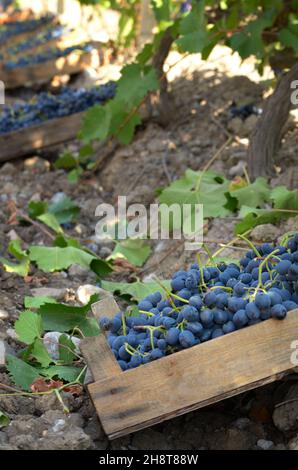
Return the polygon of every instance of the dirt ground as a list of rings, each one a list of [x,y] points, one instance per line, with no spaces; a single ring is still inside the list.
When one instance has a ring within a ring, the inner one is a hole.
[[[0,256],[7,256],[8,242],[17,235],[24,243],[24,247],[34,244],[49,244],[50,240],[35,226],[9,224],[9,202],[14,201],[19,209],[26,210],[29,200],[50,200],[57,193],[64,192],[80,206],[81,211],[78,223],[66,232],[88,245],[103,257],[112,253],[109,243],[98,245],[94,236],[96,206],[101,202],[114,203],[118,195],[126,195],[129,202],[152,203],[156,196],[156,189],[164,187],[183,174],[187,168],[202,169],[231,134],[234,138],[210,168],[229,177],[236,175],[239,162],[245,162],[249,135],[259,118],[252,116],[243,122],[237,118],[231,119],[228,108],[233,100],[238,105],[252,103],[261,107],[267,93],[266,82],[254,71],[253,64],[246,62],[242,64],[224,48],[219,48],[212,54],[210,62],[204,63],[195,55],[181,60],[175,52],[169,57],[168,66],[180,60],[169,72],[170,88],[178,113],[166,129],[153,122],[146,123],[138,132],[131,146],[117,148],[96,174],[88,174],[77,185],[70,185],[65,170],[54,170],[52,163],[62,148],[25,159],[3,164],[0,168]],[[123,438],[110,442],[106,438],[90,401],[85,394],[77,398],[65,393],[64,398],[71,411],[69,416],[65,415],[54,395],[36,398],[26,397],[0,397],[0,408],[11,417],[10,426],[0,429],[0,449],[222,449],[298,449],[298,400],[292,400],[277,408],[276,405],[298,395],[297,377],[291,376],[282,381],[241,395],[203,410],[197,411]],[[13,353],[19,346],[12,327],[23,307],[23,297],[37,292],[33,289],[55,288],[60,299],[73,300],[80,285],[97,283],[91,271],[71,267],[67,272],[46,274],[35,269],[25,281],[20,277],[7,273],[0,268],[0,338],[6,342]],[[173,271],[193,261],[193,254],[185,252],[182,246],[172,241],[153,243],[153,252],[146,265],[135,274],[144,280],[154,274],[166,279]],[[298,115],[293,113],[289,122],[280,156],[280,174],[273,180],[272,184],[285,184],[290,188],[298,188],[297,146],[298,142]],[[206,239],[222,242],[232,240],[235,217],[211,221],[206,232]],[[257,232],[258,239],[276,238],[286,230],[284,226]],[[116,279],[128,281],[134,275],[128,271],[116,275]],[[2,369],[0,383],[9,383],[9,378]],[[297,218],[287,223],[291,229],[298,228]],[[225,250],[225,255],[237,256],[236,250]],[[70,147],[76,148],[77,144],[73,142]]]

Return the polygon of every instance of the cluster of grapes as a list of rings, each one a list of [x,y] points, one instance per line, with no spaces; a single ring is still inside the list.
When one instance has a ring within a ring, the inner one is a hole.
[[[165,300],[158,291],[140,301],[136,313],[132,310],[117,313],[113,319],[105,317],[100,320],[100,327],[108,331],[108,342],[122,370],[130,369],[178,351],[224,335],[247,326],[253,325],[270,318],[282,319],[286,317],[287,312],[298,307],[298,231],[282,245],[275,247],[270,244],[264,244],[258,247],[253,246],[240,261],[240,267],[233,263],[204,267],[200,264],[193,264],[188,271],[179,271],[173,274],[171,282],[172,292],[168,292]]]
[[[42,26],[45,26],[53,22],[54,15],[48,14],[36,19],[32,19],[24,21],[17,21],[8,23],[0,28],[0,43],[4,42],[12,37],[23,33],[35,31],[37,29]]]
[[[49,60],[57,59],[61,57],[66,57],[71,53],[75,51],[82,52],[91,52],[93,49],[93,45],[89,44],[80,44],[67,47],[62,49],[54,47],[46,49],[45,51],[32,55],[27,55],[19,58],[13,61],[13,60],[6,61],[3,67],[10,70],[18,68],[26,67],[30,65],[40,64]]]
[[[26,50],[46,44],[50,41],[60,39],[66,31],[66,28],[62,26],[56,26],[58,27],[51,28],[41,33],[36,36],[32,36],[25,40],[7,48],[6,51],[9,55],[13,55],[22,52]]]
[[[13,106],[5,106],[0,117],[0,134],[3,134],[43,123],[47,120],[67,116],[76,113],[84,111],[96,104],[103,104],[114,97],[116,92],[116,82],[108,82],[106,84],[88,89],[73,89],[66,87],[62,88],[58,94],[54,95],[50,93],[43,92],[37,95],[32,101],[25,104],[17,104]]]

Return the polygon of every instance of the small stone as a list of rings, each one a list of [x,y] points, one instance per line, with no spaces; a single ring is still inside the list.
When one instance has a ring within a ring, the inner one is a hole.
[[[32,157],[28,158],[24,161],[24,165],[25,169],[30,170],[38,170],[38,172],[45,172],[49,171],[50,167],[50,163],[46,160],[37,156]]]
[[[33,297],[41,296],[50,297],[58,301],[63,301],[67,293],[67,289],[65,288],[51,288],[43,287],[41,288],[37,288],[31,289],[31,293]]]
[[[64,200],[67,197],[65,193],[63,192],[58,192],[54,194],[51,199],[51,203],[53,204],[57,204]]]
[[[48,332],[44,335],[43,339],[43,343],[48,352],[50,356],[53,360],[58,360],[60,355],[59,340],[62,334],[61,332]],[[76,347],[75,351],[78,355],[79,351],[80,339],[76,337],[65,334],[73,343]]]
[[[246,166],[246,162],[245,162],[241,160],[238,163],[229,169],[229,176],[233,176],[231,177],[238,176],[242,176],[244,175],[244,171]]]
[[[280,233],[280,231],[277,227],[272,224],[263,224],[255,227],[252,231],[250,236],[252,240],[260,242],[266,242],[271,241],[271,242],[275,241],[278,237]]]
[[[9,318],[9,313],[5,310],[1,308],[0,309],[0,320],[5,320]]]
[[[81,266],[77,264],[73,264],[69,269],[68,272],[69,276],[74,277],[87,277],[89,274],[90,276],[90,271],[88,268],[84,267]]]
[[[77,300],[82,304],[85,305],[89,302],[92,295],[97,294],[103,297],[111,296],[111,293],[97,286],[86,284],[87,285],[82,285],[77,289],[76,296]]]
[[[269,440],[261,439],[260,439],[257,441],[257,445],[260,449],[265,450],[271,450],[274,446],[274,442]]]
[[[250,419],[245,417],[240,417],[242,418],[238,418],[233,424],[235,427],[241,430],[243,430],[247,428],[251,423]]]
[[[101,258],[105,259],[109,256],[111,255],[112,251],[109,247],[106,247],[104,246],[100,248],[99,255]]]
[[[281,431],[285,432],[298,430],[298,400],[290,401],[278,407],[274,411],[273,416],[273,420],[276,427]]]
[[[53,427],[52,426],[52,431],[54,432],[58,432],[65,428],[66,423],[64,419],[58,419],[55,423]]]
[[[7,176],[11,176],[15,174],[16,172],[16,167],[12,163],[6,162],[1,168],[0,173],[3,175]]]
[[[8,328],[6,331],[6,335],[11,339],[15,341],[19,341],[19,339],[14,329],[12,328]]]
[[[296,450],[297,452],[298,448],[298,435],[297,435],[289,441],[288,445],[288,449],[291,450]]]
[[[17,240],[20,238],[14,229],[10,230],[7,234],[8,238],[9,236],[10,241]]]
[[[258,120],[258,116],[252,114],[244,121],[243,130],[243,136],[249,136],[255,128],[257,124]]]
[[[230,120],[227,126],[229,131],[230,130],[236,134],[242,133],[241,132],[243,128],[243,121],[238,117],[237,117]]]

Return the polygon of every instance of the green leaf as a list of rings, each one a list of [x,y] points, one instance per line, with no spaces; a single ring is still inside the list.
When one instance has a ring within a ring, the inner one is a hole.
[[[123,258],[127,259],[128,261],[136,266],[142,266],[148,258],[151,252],[151,250],[144,240],[138,239],[129,239],[119,242],[117,240],[116,245],[110,258],[110,259]]]
[[[46,213],[36,217],[36,219],[42,222],[50,228],[57,233],[63,233],[63,231],[57,219],[54,214],[48,213]]]
[[[31,344],[34,340],[42,335],[43,331],[42,319],[39,315],[33,312],[29,311],[25,311],[20,314],[19,319],[15,323],[15,330],[20,340],[21,341],[27,344]]]
[[[96,258],[95,258],[91,261],[90,266],[91,270],[99,277],[101,278],[109,274],[113,271],[113,269],[109,263],[103,260]]]
[[[56,377],[67,382],[74,382],[77,378],[82,370],[83,369],[78,367],[72,366],[50,366],[49,368],[45,369],[40,369],[39,372],[42,375],[49,378],[53,378]],[[83,375],[80,382],[83,383],[84,377]]]
[[[121,71],[122,75],[118,83],[116,99],[115,101],[119,99],[122,103],[126,103],[129,107],[129,109],[139,104],[142,99],[146,96],[149,91],[156,91],[159,87],[155,69],[152,66],[144,68],[139,64],[134,63],[126,66]]]
[[[242,221],[235,225],[235,234],[241,234],[252,228],[256,227],[257,225],[261,225],[269,223],[274,224],[278,222],[281,218],[281,213],[273,210],[268,210],[262,209],[260,210],[254,210],[254,212],[247,213],[247,214]],[[255,212],[257,211],[257,215]]]
[[[10,418],[5,414],[1,411],[0,412],[0,430],[3,427],[9,426],[8,425],[10,422]]]
[[[20,359],[14,356],[7,354],[7,363],[6,367],[9,374],[15,385],[26,391],[30,391],[30,387],[35,380],[41,377],[39,373],[36,369]]]
[[[105,106],[95,105],[87,111],[85,115],[83,120],[82,131],[82,136],[84,141],[89,142],[96,139],[103,140],[107,138],[110,126],[111,118],[110,109],[108,105]]]
[[[32,355],[42,367],[48,367],[53,361],[48,352],[41,339],[38,338],[34,341],[33,346],[31,352]]]
[[[171,3],[173,3],[169,0],[151,0],[151,4],[154,12],[155,17],[158,23],[162,21],[169,21],[171,18]]]
[[[178,204],[181,206],[184,204],[192,204],[194,213],[195,204],[203,204],[204,218],[213,217],[222,217],[228,214],[230,212],[225,208],[226,200],[225,194],[227,190],[229,182],[215,173],[209,171],[204,173],[202,172],[198,172],[188,169],[183,177],[175,181],[168,187],[163,190],[159,196],[159,202],[169,205],[174,204]],[[200,177],[202,179],[198,185]]]
[[[48,210],[48,203],[44,201],[31,201],[28,205],[28,213],[31,218],[35,219],[39,216],[47,212]]]
[[[160,293],[165,294],[164,290],[156,281],[142,282],[139,281],[131,283],[118,282],[102,281],[101,284],[102,288],[108,291],[115,293],[120,293],[120,295],[128,295],[134,299],[138,301],[142,299],[148,295],[157,291],[162,292]],[[162,280],[161,283],[166,289],[170,289],[171,282],[167,280]]]
[[[67,151],[60,156],[59,157],[54,164],[54,167],[57,169],[62,169],[60,168],[69,169],[76,167],[77,165],[77,159],[71,152]]]
[[[273,189],[271,193],[270,198],[273,202],[274,206],[274,208],[278,209],[297,210],[298,212],[298,195],[297,191],[290,191],[284,186],[277,186],[277,187]]]
[[[21,247],[21,243],[19,239],[10,242],[8,248],[8,252],[16,258],[19,262],[19,264],[12,263],[11,261],[4,258],[0,257],[0,263],[3,264],[4,268],[7,272],[14,273],[18,274],[22,276],[27,276],[30,266],[30,260],[28,256],[25,251],[23,251]]]
[[[70,337],[68,337],[68,336],[64,334],[60,336],[59,341],[59,358],[63,363],[67,364],[72,363],[75,358],[76,360],[76,354],[74,354],[74,352],[76,348]]]
[[[57,247],[31,246],[29,252],[30,260],[35,262],[39,268],[45,272],[49,272],[60,271],[68,268],[74,264],[78,264],[81,266],[88,268],[90,264],[94,257],[88,253],[80,249],[73,247],[67,247],[63,248]]]
[[[209,32],[203,30],[201,31],[197,31],[187,34],[176,41],[177,45],[180,47],[183,52],[200,53],[209,45],[211,37]]]
[[[88,312],[90,312],[92,303],[98,300],[98,295],[93,295],[90,300],[89,303],[81,307],[77,307],[61,304],[46,304],[41,306],[38,311],[42,319],[45,331],[51,331],[68,332],[72,330],[76,327],[85,329],[89,327],[89,336],[93,336],[90,332],[90,326],[88,322],[86,324],[86,317]],[[94,335],[95,335],[99,332],[94,330]]]
[[[255,182],[245,187],[230,192],[230,197],[237,199],[238,203],[238,208],[244,205],[248,205],[255,208],[262,207],[264,203],[270,201],[270,189],[267,182],[265,178],[259,176],[255,181]]]
[[[55,216],[57,220],[60,224],[72,222],[74,220],[79,216],[80,209],[69,197],[65,196],[57,202],[53,203],[49,206],[49,212]]]
[[[54,299],[50,297],[44,296],[39,296],[33,297],[25,296],[24,301],[24,305],[26,309],[29,309],[34,308],[32,309],[38,308],[42,305],[46,303],[56,303],[58,302]]]
[[[293,49],[297,54],[298,52],[298,24],[294,25],[290,25],[292,27],[284,28],[280,31],[278,35],[280,40],[282,44]]]
[[[81,175],[82,175],[84,171],[82,167],[78,167],[70,171],[67,176],[67,180],[72,184],[76,184],[78,181]]]

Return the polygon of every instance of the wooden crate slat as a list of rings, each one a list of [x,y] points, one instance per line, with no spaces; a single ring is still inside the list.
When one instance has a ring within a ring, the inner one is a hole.
[[[84,113],[77,113],[72,115],[47,121],[42,124],[23,129],[10,133],[5,134],[0,136],[0,162],[14,159],[44,148],[74,139],[80,129],[82,120]]]
[[[11,89],[23,86],[28,86],[31,84],[40,84],[49,82],[55,75],[71,75],[79,72],[93,63],[96,51],[82,53],[74,52],[65,57],[61,57],[57,59],[49,60],[43,63],[28,66],[10,70],[3,68],[5,67],[0,68],[0,78],[4,83],[6,89]]]
[[[122,371],[117,362],[110,348],[104,335],[100,335],[95,337],[89,337],[83,340],[80,345],[80,348],[87,363],[95,381],[102,380],[109,377],[115,376],[122,373]]]
[[[111,440],[115,438],[199,408],[276,380],[280,375],[295,368],[291,361],[291,342],[298,339],[298,310],[289,312],[286,319],[282,321],[271,319],[261,323],[171,355],[156,361],[91,384],[88,388],[105,431]]]
[[[83,340],[80,345],[80,348],[95,380],[102,380],[122,373],[121,369],[118,364],[109,346],[105,334],[94,337],[89,337]],[[98,319],[102,316],[106,316],[112,318],[120,309],[118,305],[112,296],[108,296],[100,301],[93,304],[92,309],[95,318]]]

